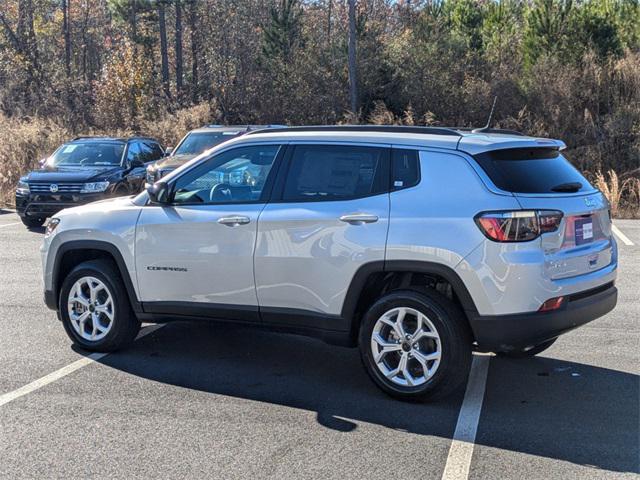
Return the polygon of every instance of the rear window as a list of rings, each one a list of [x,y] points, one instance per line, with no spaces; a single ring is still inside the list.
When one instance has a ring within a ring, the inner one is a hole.
[[[509,149],[490,151],[475,156],[476,160],[497,187],[503,190],[516,193],[573,193],[593,190],[593,188],[580,172],[570,164],[558,150],[547,148],[530,148],[528,149]]]

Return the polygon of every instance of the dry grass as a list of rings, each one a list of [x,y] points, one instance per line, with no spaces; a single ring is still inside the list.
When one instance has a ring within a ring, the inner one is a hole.
[[[611,206],[611,212],[614,217],[631,218],[636,218],[640,217],[640,181],[637,177],[626,175],[628,178],[621,180],[619,175],[612,169],[605,174],[600,171],[597,172],[594,179],[594,184],[607,198]]]

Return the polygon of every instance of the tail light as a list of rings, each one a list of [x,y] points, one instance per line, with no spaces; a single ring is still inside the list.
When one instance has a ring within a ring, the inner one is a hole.
[[[563,215],[561,211],[546,210],[532,211],[517,210],[513,211],[488,212],[479,214],[475,218],[476,223],[485,236],[491,240],[498,242],[522,242],[534,240],[542,234],[552,232],[557,230],[561,222]]]

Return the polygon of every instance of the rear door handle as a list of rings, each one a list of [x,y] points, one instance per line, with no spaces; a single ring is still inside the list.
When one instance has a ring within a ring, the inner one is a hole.
[[[222,217],[217,220],[217,223],[224,225],[231,226],[236,226],[250,223],[250,218],[246,216],[231,216],[227,217]]]
[[[374,223],[378,221],[378,216],[370,214],[362,213],[357,213],[353,214],[349,214],[339,217],[340,221],[354,225],[361,225],[367,223]]]

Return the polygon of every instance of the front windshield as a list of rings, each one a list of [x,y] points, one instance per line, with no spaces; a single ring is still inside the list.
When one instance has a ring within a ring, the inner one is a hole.
[[[65,144],[54,153],[47,162],[47,165],[54,166],[73,166],[77,167],[88,166],[115,166],[120,165],[124,147],[124,143],[108,142],[89,142],[87,143],[73,143]]]
[[[189,134],[176,149],[172,155],[197,155],[217,145],[238,135],[241,132],[195,132]]]

